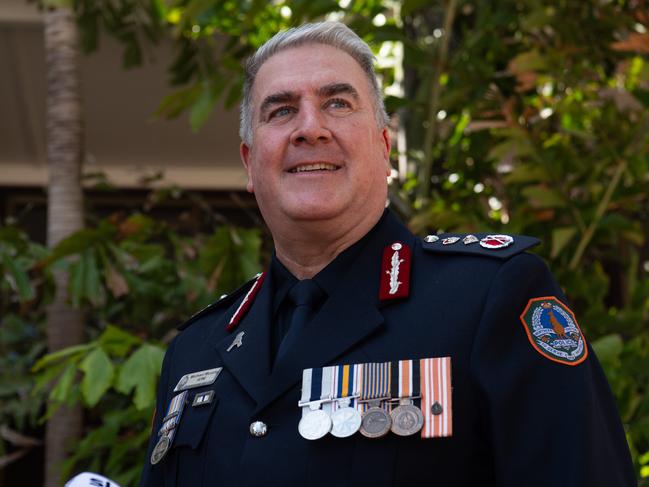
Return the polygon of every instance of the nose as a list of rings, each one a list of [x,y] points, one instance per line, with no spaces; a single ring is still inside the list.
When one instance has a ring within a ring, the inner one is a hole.
[[[327,142],[331,139],[332,135],[327,127],[325,115],[320,111],[319,107],[308,104],[303,104],[295,120],[296,122],[295,130],[291,133],[291,143],[295,145],[307,144],[312,145],[318,142]]]

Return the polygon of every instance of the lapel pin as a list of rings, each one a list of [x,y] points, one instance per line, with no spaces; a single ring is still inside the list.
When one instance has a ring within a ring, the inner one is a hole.
[[[478,242],[480,240],[475,236],[470,234],[470,235],[465,236],[462,241],[463,241],[464,244],[467,245]]]
[[[451,245],[455,243],[460,240],[460,239],[461,238],[453,236],[455,237],[448,237],[443,239],[442,242],[443,245]]]
[[[238,348],[242,346],[242,340],[245,333],[246,332],[242,331],[238,333],[237,334],[233,341],[230,345],[225,351],[230,352],[234,347]]]

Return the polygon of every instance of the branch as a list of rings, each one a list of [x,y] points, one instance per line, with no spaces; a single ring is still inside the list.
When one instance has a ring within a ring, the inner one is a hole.
[[[608,206],[612,197],[613,193],[617,187],[626,168],[626,161],[620,161],[616,166],[615,171],[601,200],[596,210],[594,218],[591,222],[581,238],[574,255],[569,265],[570,270],[576,269],[584,253],[594,234],[596,229]]]
[[[452,28],[456,9],[456,0],[449,0],[445,14],[443,37],[436,63],[430,99],[428,109],[428,116],[426,129],[424,139],[424,158],[420,173],[419,198],[427,198],[430,190],[433,161],[433,147],[437,130],[437,114],[439,106],[439,100],[441,89],[440,79],[447,62]]]

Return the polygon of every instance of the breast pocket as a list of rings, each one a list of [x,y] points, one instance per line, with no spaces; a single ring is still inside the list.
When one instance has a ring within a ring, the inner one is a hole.
[[[205,462],[209,438],[206,432],[218,403],[218,398],[214,397],[209,403],[204,402],[196,404],[196,397],[207,392],[199,390],[188,395],[188,402],[185,407],[165,463],[165,486],[180,487],[198,487],[209,484],[204,482]]]

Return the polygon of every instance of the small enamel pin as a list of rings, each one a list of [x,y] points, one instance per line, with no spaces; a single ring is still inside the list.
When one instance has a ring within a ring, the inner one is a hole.
[[[450,245],[454,244],[460,240],[460,237],[459,237],[453,236],[455,237],[448,237],[443,239],[442,242],[443,245]]]
[[[506,235],[488,235],[481,239],[479,243],[483,248],[490,249],[498,249],[507,247],[511,245],[514,241],[513,237]]]

